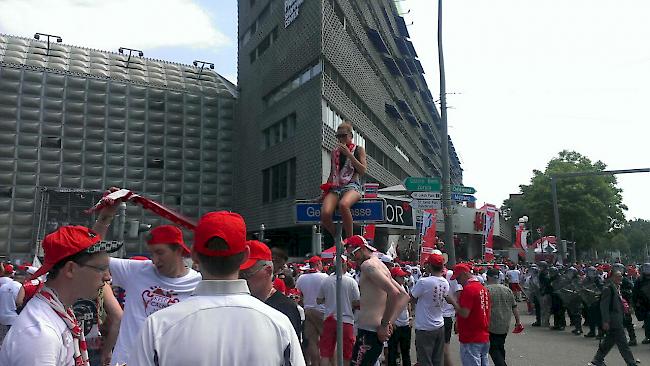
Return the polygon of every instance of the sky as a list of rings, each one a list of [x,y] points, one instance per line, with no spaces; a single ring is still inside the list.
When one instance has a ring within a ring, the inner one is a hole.
[[[575,150],[595,161],[600,159],[611,169],[650,168],[650,119],[646,111],[650,97],[650,24],[646,19],[650,6],[647,0],[608,1],[602,0],[445,0],[443,12],[444,26],[443,32],[448,104],[449,131],[464,169],[464,184],[476,188],[478,201],[499,205],[512,193],[518,193],[520,184],[529,184],[533,169],[544,170],[547,163],[563,149]],[[215,62],[215,71],[236,83],[237,31],[237,0],[159,0],[154,3],[147,0],[0,0],[0,33],[31,37],[36,32],[60,35],[64,43],[112,51],[122,46],[144,50],[144,56],[189,64],[194,60]],[[432,93],[439,99],[436,33],[437,6],[434,0],[403,0],[400,4]],[[624,202],[628,207],[626,217],[650,219],[648,192],[644,188],[650,186],[650,173],[617,176]]]

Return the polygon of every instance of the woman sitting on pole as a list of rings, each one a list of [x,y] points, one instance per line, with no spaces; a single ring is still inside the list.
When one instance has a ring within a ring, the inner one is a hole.
[[[353,130],[351,122],[345,121],[337,127],[336,136],[338,143],[332,154],[330,175],[326,183],[321,186],[323,193],[323,200],[321,212],[321,225],[335,238],[336,230],[332,217],[337,206],[342,219],[346,238],[353,235],[353,220],[350,208],[361,199],[362,193],[360,181],[360,176],[364,175],[367,169],[366,154],[364,148],[353,143]]]

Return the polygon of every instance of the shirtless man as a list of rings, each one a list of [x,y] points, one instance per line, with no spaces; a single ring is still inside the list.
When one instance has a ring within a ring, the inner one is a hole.
[[[388,268],[372,253],[377,250],[368,244],[362,236],[356,235],[349,238],[345,241],[348,257],[356,262],[361,273],[360,282],[360,306],[357,337],[353,350],[351,362],[351,366],[370,366],[375,364],[383,349],[383,343],[390,337],[394,322],[403,308],[409,301],[409,294],[392,277]]]

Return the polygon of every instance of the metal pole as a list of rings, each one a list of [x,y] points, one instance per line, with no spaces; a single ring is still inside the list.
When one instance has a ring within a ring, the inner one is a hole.
[[[556,244],[559,248],[560,254],[560,258],[559,263],[563,264],[565,256],[564,247],[562,246],[561,239],[560,221],[557,194],[557,182],[556,178],[552,176],[551,179],[552,199],[553,203],[554,217],[556,237]]]
[[[444,237],[448,256],[447,266],[454,266],[456,262],[455,247],[453,237],[453,221],[451,207],[450,171],[449,152],[449,142],[447,121],[446,88],[443,53],[442,42],[442,0],[438,0],[438,53],[440,76],[440,91],[441,113],[441,135],[444,140],[442,143],[442,198],[445,227],[445,233]]]
[[[125,243],[125,236],[126,214],[126,209],[127,205],[126,202],[120,202],[118,209],[118,231],[117,240],[122,243]],[[126,245],[122,245],[119,252],[120,252],[122,258],[126,256]]]
[[[335,237],[336,251],[336,261],[335,265],[336,269],[336,315],[337,320],[336,324],[337,326],[336,330],[337,334],[336,341],[337,339],[337,365],[343,365],[343,336],[342,305],[342,260],[341,256],[343,251],[341,238],[342,234],[342,223],[336,223],[336,233]]]
[[[262,242],[264,242],[265,229],[265,225],[262,223],[260,226],[260,231],[259,240]]]

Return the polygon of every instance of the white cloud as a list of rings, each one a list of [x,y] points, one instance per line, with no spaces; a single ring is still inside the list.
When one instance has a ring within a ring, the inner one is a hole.
[[[200,49],[214,49],[230,44],[232,41],[215,27],[211,18],[201,7],[192,0],[55,0],[2,0],[0,4],[0,31],[14,35],[30,37],[36,32],[60,35],[65,43],[112,51],[122,46],[139,49],[145,50],[163,47],[188,47]]]

